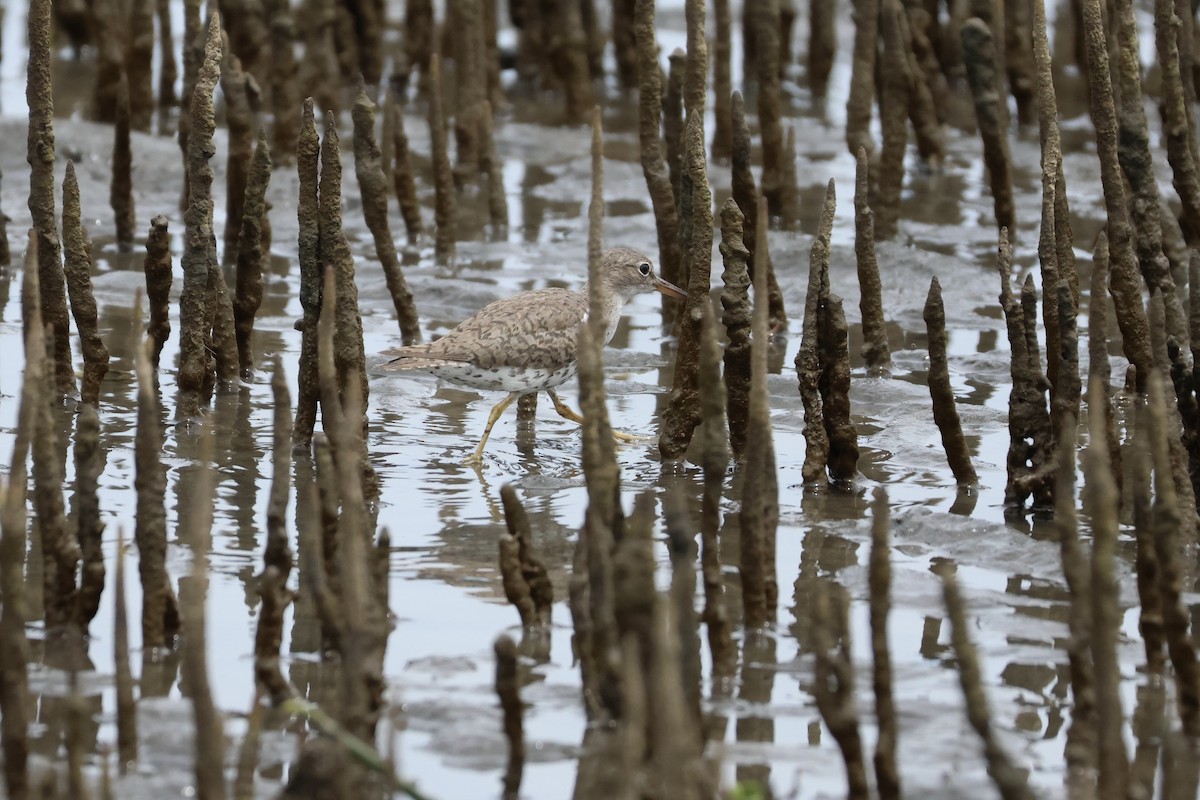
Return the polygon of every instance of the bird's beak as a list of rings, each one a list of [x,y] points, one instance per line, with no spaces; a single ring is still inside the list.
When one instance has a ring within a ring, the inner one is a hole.
[[[667,296],[680,300],[687,300],[687,294],[677,286],[661,278],[656,276],[652,285],[655,290]]]

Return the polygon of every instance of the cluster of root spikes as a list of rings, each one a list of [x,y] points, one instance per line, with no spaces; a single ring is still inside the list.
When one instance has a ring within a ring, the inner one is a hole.
[[[656,497],[642,492],[627,518],[605,402],[600,332],[584,327],[578,349],[588,507],[571,565],[568,596],[586,725],[575,797],[709,797],[721,794],[720,761],[705,744],[723,740],[729,719],[710,710],[735,693],[746,703],[770,703],[770,681],[755,673],[774,660],[779,496],[766,376],[768,339],[788,323],[766,231],[799,224],[795,131],[786,128],[783,84],[799,71],[814,97],[825,96],[843,12],[832,0],[811,2],[807,46],[793,42],[794,0],[755,0],[742,6],[743,78],[755,106],[731,86],[731,4],[715,0],[712,73],[706,3],[687,0],[687,47],[660,66],[653,0],[614,2],[608,31],[593,0],[548,5],[512,0],[516,54],[500,53],[496,2],[451,0],[439,21],[429,0],[405,3],[401,44],[388,45],[384,3],[311,0],[302,16],[285,0],[220,3],[224,16],[186,0],[182,37],[173,37],[168,3],[29,3],[29,233],[21,284],[25,363],[11,465],[0,492],[0,705],[7,798],[112,796],[109,754],[99,789],[83,775],[93,715],[113,712],[71,691],[63,736],[65,769],[32,768],[26,624],[41,608],[44,663],[75,675],[89,666],[87,634],[105,590],[115,594],[117,772],[138,762],[137,704],[183,678],[193,709],[197,798],[252,797],[265,714],[299,717],[317,734],[302,741],[283,797],[436,796],[401,779],[378,746],[387,713],[383,656],[388,644],[388,531],[376,529],[379,482],[366,453],[367,368],[351,248],[343,232],[340,124],[349,115],[361,205],[406,344],[421,332],[388,215],[393,193],[411,246],[433,236],[436,259],[454,258],[458,199],[467,183],[486,186],[491,226],[509,222],[493,131],[497,110],[509,107],[500,70],[514,64],[519,84],[556,91],[564,123],[592,122],[594,158],[588,269],[602,250],[602,87],[637,90],[641,160],[656,223],[662,275],[689,289],[683,311],[663,309],[681,342],[658,446],[668,470],[690,449],[704,472],[701,498],[675,485],[660,502],[671,555],[670,588],[655,589]],[[1163,196],[1154,177],[1132,0],[1079,0],[1068,16],[1089,98],[1108,222],[1095,244],[1090,292],[1080,290],[1043,1],[957,4],[953,13],[899,0],[857,0],[845,138],[855,163],[855,246],[867,370],[886,376],[890,361],[875,240],[898,234],[910,128],[919,160],[936,170],[944,158],[946,116],[959,100],[972,109],[995,205],[997,289],[1012,355],[1006,509],[1053,512],[1070,599],[1068,655],[1073,706],[1066,776],[1084,796],[1189,796],[1197,763],[1183,755],[1200,734],[1200,676],[1185,598],[1196,541],[1200,464],[1200,405],[1193,371],[1200,342],[1200,202],[1191,5],[1155,0],[1163,143],[1176,192]],[[95,58],[92,116],[114,128],[111,199],[116,246],[131,250],[141,214],[133,207],[131,130],[178,136],[186,168],[176,397],[159,391],[160,352],[172,333],[169,209],[154,209],[145,243],[145,301],[136,298],[136,528],[118,532],[114,571],[105,562],[98,490],[106,416],[99,389],[110,359],[91,286],[92,251],[74,168],[68,163],[56,210],[52,35]],[[274,373],[273,473],[266,517],[253,669],[258,689],[236,759],[227,759],[223,716],[213,705],[204,634],[213,502],[223,439],[205,419],[215,399],[264,365]],[[807,649],[815,655],[815,702],[844,759],[849,797],[900,798],[903,783],[886,627],[890,604],[888,493],[874,491],[869,571],[873,706],[856,695],[846,591],[827,578],[807,576]],[[855,492],[860,448],[851,410],[851,369],[844,301],[830,290],[829,263],[837,194],[830,181],[812,244],[796,371],[804,415],[804,482]],[[498,542],[504,591],[521,616],[522,641],[496,640],[496,684],[509,750],[502,794],[518,797],[526,751],[521,692],[532,664],[548,659],[553,586],[516,492],[500,491],[510,532]],[[300,383],[293,399],[280,364],[254,365],[250,346],[271,238],[266,190],[274,168],[292,164],[298,172]],[[942,574],[956,667],[988,772],[1004,798],[1032,797],[1026,770],[993,731],[964,602],[951,569]],[[1136,759],[1127,752],[1117,644],[1122,625],[1114,567],[1119,524],[1133,521],[1140,626],[1147,673],[1173,678],[1139,694],[1139,715],[1158,715],[1140,729]],[[931,405],[954,479],[968,496],[978,480],[953,397],[941,287],[935,277],[926,300]],[[1013,283],[1013,127],[1038,125],[1042,203],[1037,252],[1040,282]],[[299,693],[280,668],[285,609],[301,600],[343,678],[316,698]],[[176,536],[194,551],[190,577],[175,587],[168,572],[164,417],[174,417],[179,455],[197,465],[179,476]],[[741,482],[739,594],[727,592],[721,572],[722,494],[731,479]],[[236,277],[227,284],[213,229],[215,93],[220,85],[228,137],[222,258]],[[124,591],[126,554],[135,553],[142,592],[142,678],[132,682]],[[1114,313],[1136,408],[1119,437],[1106,333]],[[411,152],[402,113],[409,102],[427,108],[431,152]],[[769,764],[740,770],[738,791],[769,794]],[[727,162],[733,196],[716,210],[707,171]],[[1088,329],[1086,430],[1077,324],[1085,297]],[[24,584],[29,530],[43,561],[41,592]],[[413,160],[432,163],[432,212],[422,206]],[[709,295],[718,215],[721,317]],[[873,712],[878,738],[869,758],[859,719]],[[748,112],[756,117],[761,170],[755,181]],[[63,487],[68,441],[74,441],[75,484]],[[451,109],[442,95],[447,63],[458,86]],[[299,555],[289,545],[287,505],[294,503]],[[78,384],[70,321],[74,320],[83,366]],[[704,129],[708,97],[715,96],[715,131]],[[1090,521],[1090,548],[1077,529],[1081,509]],[[610,40],[617,74],[603,74]],[[157,47],[161,83],[150,85]]]

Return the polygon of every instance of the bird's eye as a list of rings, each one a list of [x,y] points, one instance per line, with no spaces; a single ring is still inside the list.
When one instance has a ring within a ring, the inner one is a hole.
[[[639,272],[643,276],[649,276],[651,271],[651,267],[650,263],[646,262],[642,262],[638,267]]]

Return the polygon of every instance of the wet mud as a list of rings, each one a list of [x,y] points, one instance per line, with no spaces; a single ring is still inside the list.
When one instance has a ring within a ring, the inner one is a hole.
[[[137,1],[127,69],[109,41],[98,48],[65,4],[35,2],[26,52],[26,10],[6,10],[0,71],[0,206],[16,263],[0,266],[0,675],[6,797],[117,796],[357,797],[848,796],[1123,796],[1157,786],[1195,793],[1200,697],[1195,657],[1197,441],[1197,193],[1192,48],[1169,3],[1114,3],[1115,28],[1095,0],[995,13],[989,2],[938,15],[896,0],[854,2],[857,26],[845,3],[693,4],[623,0],[570,7],[454,0],[449,19],[433,4],[309,2],[316,14],[276,1],[228,4],[225,38],[193,2],[154,9],[177,34],[169,61],[145,41],[152,4]],[[479,466],[465,466],[495,397],[432,379],[382,373],[381,350],[442,335],[491,300],[547,285],[581,289],[602,245],[636,247],[690,292],[687,304],[637,297],[604,350],[584,325],[579,378],[559,391],[583,408],[582,428],[536,406],[499,421]],[[1144,71],[1128,53],[1138,46],[1177,66]]]

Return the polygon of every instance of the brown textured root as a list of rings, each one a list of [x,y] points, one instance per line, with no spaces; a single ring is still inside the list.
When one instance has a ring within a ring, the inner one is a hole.
[[[495,235],[500,236],[507,230],[509,217],[506,192],[503,177],[503,163],[497,154],[494,136],[494,122],[493,105],[485,101],[481,124],[483,137],[480,168],[487,178],[489,216]]]
[[[686,20],[686,56],[683,95],[685,114],[699,113],[703,117],[707,100],[708,52],[708,42],[706,28],[706,3],[702,0],[688,0],[685,4]]]
[[[180,535],[195,551],[190,582],[186,584],[187,594],[181,597],[184,628],[181,676],[187,683],[194,713],[195,735],[195,769],[197,796],[224,800],[226,793],[223,769],[225,745],[223,720],[213,701],[207,665],[206,613],[208,582],[208,560],[211,547],[211,530],[213,509],[212,430],[201,433],[200,450],[200,475],[192,487],[190,514],[186,515]]]
[[[1035,335],[1031,340],[1030,334],[1036,331],[1036,300],[1032,294],[1032,288],[1019,299],[1013,295],[1011,283],[1012,250],[1006,229],[1001,229],[998,253],[998,269],[1001,283],[1000,304],[1005,316],[1011,351],[1011,374],[1013,382],[1009,402],[1009,424],[1008,477],[1005,493],[1005,504],[1011,513],[1018,513],[1032,494],[1035,506],[1048,507],[1052,501],[1052,434],[1045,396],[1050,385],[1041,370]],[[1023,301],[1026,295],[1029,300],[1028,306]]]
[[[822,366],[822,373],[819,387],[822,395],[823,417],[829,441],[828,471],[834,486],[845,488],[850,486],[857,475],[857,464],[859,453],[856,428],[851,418],[849,396],[851,379],[849,359],[848,334],[842,299],[824,288],[818,335],[818,344]]]
[[[913,128],[920,158],[933,169],[939,169],[945,158],[945,142],[935,103],[935,98],[926,73],[922,68],[914,48],[914,36],[911,30],[909,12],[900,15],[901,33],[910,76],[909,115]]]
[[[683,700],[684,744],[680,749],[686,758],[698,758],[705,738],[694,733],[702,730],[704,719],[701,707],[702,679],[698,622],[693,599],[696,588],[696,549],[693,524],[688,511],[688,503],[683,492],[677,491],[669,494],[665,511],[672,563],[672,579],[666,605],[660,602],[660,607],[667,606],[667,624],[675,627],[678,650],[676,670],[682,683]]]
[[[588,492],[588,507],[577,547],[576,569],[586,575],[586,588],[573,584],[573,616],[590,630],[590,636],[577,635],[576,641],[589,657],[588,669],[583,670],[584,688],[590,718],[617,719],[621,713],[621,691],[616,660],[619,637],[616,627],[614,601],[619,596],[614,587],[612,556],[613,543],[625,536],[625,519],[619,501],[620,473],[606,404],[601,352],[603,340],[590,325],[580,329],[578,349],[581,411],[585,420],[583,427],[583,463]],[[599,291],[591,291],[588,306],[598,309],[602,299]],[[589,288],[601,285],[594,275],[589,275]],[[597,321],[601,315],[595,312],[590,318]]]
[[[189,202],[190,190],[187,172],[188,158],[188,139],[190,134],[191,120],[190,106],[193,95],[203,53],[204,38],[202,31],[200,16],[201,12],[201,0],[184,0],[184,28],[182,34],[182,85],[181,108],[177,123],[177,138],[183,159],[184,179],[179,207],[181,211],[186,211]]]
[[[874,370],[884,370],[890,366],[891,358],[882,305],[882,290],[878,263],[876,258],[874,216],[869,200],[868,152],[860,147],[856,155],[856,178],[854,202],[855,214],[855,249],[857,273],[860,289],[860,310],[862,318],[863,338],[862,355],[868,367]]]
[[[898,0],[882,0],[879,27],[883,41],[881,74],[882,80],[879,96],[882,136],[882,146],[876,193],[871,203],[876,214],[876,233],[880,238],[888,239],[896,235],[900,214],[900,198],[904,175],[904,155],[907,147],[908,111],[912,77],[909,73],[907,54],[904,47],[900,16],[904,13]]]
[[[995,215],[998,227],[1014,230],[1015,226],[1012,180],[1012,168],[1006,126],[1008,117],[1002,106],[1006,95],[1001,90],[1003,77],[991,31],[986,23],[976,17],[967,21],[960,30],[968,78],[974,98],[977,122],[983,143],[984,156],[993,195]]]
[[[1193,158],[1193,140],[1195,128],[1194,110],[1186,95],[1183,78],[1183,67],[1179,44],[1182,40],[1182,21],[1176,14],[1173,0],[1155,0],[1155,37],[1159,63],[1162,67],[1163,115],[1163,135],[1168,159],[1173,171],[1173,183],[1180,201],[1186,226],[1193,235],[1200,231],[1200,167]]]
[[[876,715],[879,732],[874,755],[874,768],[880,800],[898,800],[901,796],[900,780],[896,764],[897,724],[893,692],[893,677],[887,629],[887,623],[890,606],[891,572],[889,542],[889,510],[887,492],[882,486],[874,490],[872,506],[872,541],[869,559],[869,607],[873,664],[872,680]]]
[[[592,135],[591,140],[591,193],[588,209],[588,262],[589,276],[594,274],[599,265],[604,247],[603,222],[604,218],[604,187],[602,115],[599,105],[593,109],[591,124]],[[597,327],[592,333],[600,334]]]
[[[731,71],[732,31],[732,21],[730,9],[730,0],[714,0],[715,42],[713,64],[714,114],[714,129],[711,147],[711,157],[714,162],[723,162],[729,160],[732,154],[732,133],[731,104],[732,82]]]
[[[78,623],[81,630],[86,631],[98,611],[106,577],[102,544],[104,528],[97,491],[100,478],[105,466],[105,454],[100,441],[100,420],[95,405],[85,404],[81,408],[77,418],[74,453],[76,479],[75,484],[75,537],[80,548],[81,564],[77,606]]]
[[[752,313],[749,298],[750,279],[747,267],[749,256],[743,237],[743,216],[736,202],[730,197],[721,209],[722,240],[720,246],[723,263],[721,303],[723,308],[722,322],[729,342],[724,351],[724,378],[728,416],[730,446],[735,460],[742,460],[746,446],[750,387],[751,359],[751,329]]]
[[[268,17],[270,32],[269,96],[273,115],[272,152],[276,161],[281,165],[291,163],[296,156],[300,117],[296,112],[301,100],[297,80],[298,72],[294,48],[296,36],[295,24],[289,0],[267,0]]]
[[[91,19],[85,21],[85,26],[90,27],[97,48],[95,74],[92,92],[91,115],[96,122],[111,122],[115,121],[117,88],[126,58],[126,40],[125,31],[128,27],[128,21],[122,18],[125,9],[118,3],[95,3],[90,15]],[[57,7],[63,3],[52,3]]]
[[[755,280],[755,303],[752,322],[751,371],[746,449],[747,453],[741,511],[739,519],[743,547],[741,566],[745,623],[748,629],[767,625],[775,617],[778,594],[776,571],[776,532],[779,515],[775,450],[772,439],[766,378],[767,372],[767,328],[766,277],[761,271]],[[759,214],[766,218],[766,199],[760,199]],[[765,249],[765,230],[759,229],[759,246]],[[746,580],[750,580],[750,599],[747,599]]]
[[[129,765],[137,760],[138,745],[136,703],[134,696],[130,660],[125,592],[125,540],[123,530],[119,530],[117,543],[114,612],[114,664],[115,668],[117,741],[120,772],[125,775]]]
[[[404,115],[399,103],[395,102],[390,105],[393,158],[393,181],[394,189],[405,225],[410,245],[415,244],[419,235],[423,232],[423,226],[412,166],[408,139],[404,126]]]
[[[317,374],[317,330],[321,301],[321,279],[318,178],[319,144],[315,123],[313,98],[307,98],[304,103],[297,150],[297,165],[299,181],[299,195],[297,207],[299,233],[298,240],[298,257],[300,273],[299,295],[304,316],[295,324],[301,333],[301,348],[298,367],[298,396],[292,438],[297,446],[308,446],[312,440],[319,394]]]
[[[549,630],[553,600],[553,588],[546,567],[535,551],[532,530],[525,510],[512,486],[506,483],[500,491],[508,532],[500,541],[500,560],[506,597],[518,609],[524,628]]]
[[[186,227],[183,260],[183,288],[180,298],[180,352],[176,414],[179,419],[191,419],[198,416],[206,385],[211,386],[211,340],[213,313],[213,300],[209,275],[216,267],[216,249],[212,229],[212,168],[209,161],[215,150],[212,140],[215,125],[212,95],[220,73],[221,40],[219,15],[213,16],[191,104],[191,123],[187,141],[187,153],[189,202],[185,216]]]
[[[1037,105],[1037,85],[1032,42],[1030,4],[1019,2],[1003,3],[1005,44],[1004,51],[1004,60],[1010,92],[1016,100],[1018,121],[1022,126],[1033,122]]]
[[[701,514],[701,561],[703,574],[704,606],[701,619],[706,626],[714,677],[731,677],[736,666],[736,651],[732,640],[729,614],[726,606],[717,539],[720,526],[720,502],[730,453],[725,434],[725,395],[721,378],[720,349],[717,337],[717,322],[710,309],[706,308],[700,359],[701,402],[704,415],[702,439],[702,464],[704,472],[704,490]]]
[[[966,711],[969,722],[983,742],[989,774],[1004,800],[1032,800],[1034,796],[1028,786],[1024,773],[1013,763],[1011,758],[996,739],[991,727],[990,713],[980,674],[979,658],[968,632],[966,611],[953,574],[947,571],[942,574],[945,602],[952,629],[952,645],[958,661],[959,676],[966,701]]]
[[[1148,326],[1142,299],[1142,282],[1138,272],[1122,174],[1118,156],[1118,128],[1110,69],[1108,44],[1105,34],[1100,0],[1083,0],[1082,19],[1087,53],[1089,94],[1107,216],[1107,232],[1112,258],[1110,290],[1116,307],[1117,321],[1121,331],[1124,352],[1137,371],[1138,389],[1144,392],[1145,382],[1153,367]]]
[[[29,49],[27,72],[26,97],[29,112],[27,160],[30,165],[29,209],[38,240],[37,250],[42,322],[52,327],[54,362],[54,392],[63,395],[73,395],[76,390],[74,370],[72,361],[66,292],[55,208],[54,179],[55,148],[54,113],[51,80],[50,0],[31,0],[27,21]]]
[[[334,357],[339,395],[348,403],[349,388],[353,382],[357,387],[356,400],[361,431],[358,440],[360,447],[365,448],[369,387],[366,373],[362,323],[359,308],[355,261],[342,227],[342,169],[339,139],[334,115],[328,112],[325,117],[324,134],[321,146],[321,168],[319,184],[320,263],[333,270],[336,286]],[[378,479],[364,449],[356,455],[361,474],[363,495],[374,500],[378,490]],[[327,427],[326,401],[322,398],[322,424]],[[326,311],[322,308],[322,321]]]
[[[762,194],[767,198],[771,214],[781,217],[785,228],[797,223],[799,210],[796,192],[795,162],[788,157],[782,121],[781,64],[779,23],[780,9],[779,0],[761,0],[759,13],[755,17],[755,44],[757,48],[758,110],[763,155]]]
[[[110,194],[110,204],[114,214],[116,242],[122,253],[132,249],[136,219],[132,190],[132,156],[130,140],[131,115],[130,106],[130,88],[123,72],[118,87],[112,159],[112,176]]]
[[[80,559],[80,549],[77,541],[67,533],[63,492],[63,484],[65,468],[58,444],[63,433],[59,430],[56,417],[58,406],[52,372],[48,369],[41,373],[33,418],[32,456],[33,460],[33,509],[37,520],[43,554],[42,588],[48,664],[63,668],[73,643],[84,631],[79,625],[76,575]],[[48,352],[33,353],[33,357],[44,362],[51,356]],[[48,333],[46,340],[48,346],[52,339]]]
[[[166,467],[161,458],[163,443],[157,387],[151,369],[148,343],[138,347],[135,363],[138,387],[138,427],[135,443],[135,487],[137,495],[135,537],[139,555],[139,575],[142,589],[143,605],[141,621],[143,645],[149,654],[157,649],[171,647],[179,630],[179,609],[166,569],[167,531],[165,496],[167,481]]]
[[[928,379],[933,406],[934,418],[939,430],[951,470],[960,486],[972,486],[978,480],[962,430],[949,377],[947,354],[947,338],[940,283],[936,277],[932,279],[923,315],[928,331],[930,365]]]
[[[820,336],[820,308],[822,289],[828,267],[830,238],[836,205],[832,180],[827,188],[822,214],[810,253],[809,274],[801,342],[795,361],[799,384],[799,391],[804,409],[804,433],[806,448],[802,475],[806,484],[818,481],[825,476],[829,457],[830,445],[824,417],[823,400],[820,387],[822,369],[819,346]]]
[[[288,543],[286,512],[291,486],[291,406],[286,377],[281,363],[276,363],[272,381],[274,405],[273,426],[273,472],[267,514],[263,573],[259,576],[258,589],[262,604],[255,639],[255,676],[260,689],[277,705],[295,692],[283,676],[279,663],[285,611],[294,598],[287,584],[295,560]]]
[[[659,72],[653,0],[637,0],[634,29],[638,62],[639,100],[639,139],[641,164],[654,211],[658,237],[660,274],[667,280],[679,284],[682,273],[682,251],[680,245],[678,214],[667,168],[662,153],[662,141],[659,133],[662,113],[662,86]]]
[[[143,266],[146,282],[150,318],[146,333],[153,343],[151,355],[153,366],[157,370],[160,354],[171,330],[169,314],[169,298],[172,282],[172,259],[169,242],[167,217],[158,214],[152,220],[146,243],[146,255]]]
[[[28,677],[29,646],[25,632],[25,577],[27,514],[27,463],[29,442],[32,435],[35,398],[45,365],[38,352],[45,353],[45,341],[38,300],[37,239],[32,236],[25,260],[22,294],[32,311],[26,318],[31,328],[25,342],[25,367],[10,470],[0,492],[0,586],[6,599],[0,610],[0,716],[0,746],[3,750],[5,784],[8,797],[18,800],[29,796]]]
[[[1043,205],[1052,200],[1053,209],[1043,208],[1042,217],[1043,222],[1038,244],[1039,262],[1043,271],[1043,285],[1053,287],[1063,280],[1071,287],[1073,311],[1078,311],[1079,295],[1079,281],[1075,263],[1066,181],[1062,166],[1062,153],[1056,94],[1047,32],[1044,3],[1040,0],[1034,0],[1032,11],[1032,53],[1037,77],[1037,105],[1042,167]],[[1058,340],[1058,316],[1044,292],[1043,299],[1047,325],[1048,342]],[[1057,348],[1053,346],[1048,354],[1048,374],[1052,380],[1056,377]],[[1057,391],[1058,386],[1052,382],[1052,388]],[[1101,290],[1101,300],[1106,292]]]
[[[1109,253],[1107,235],[1103,230],[1098,236],[1093,255],[1092,280],[1088,306],[1088,376],[1093,385],[1098,380],[1102,395],[1098,398],[1092,392],[1094,386],[1089,388],[1088,403],[1089,416],[1099,413],[1104,421],[1113,481],[1119,490],[1121,483],[1121,456],[1114,408],[1112,404],[1112,378],[1111,365],[1108,354],[1108,307]],[[1191,285],[1200,292],[1200,276]],[[1200,315],[1200,299],[1191,306]],[[1192,340],[1200,343],[1200,337],[1193,336]],[[1096,404],[1097,398],[1104,402]],[[1200,260],[1196,266],[1200,270]],[[1200,258],[1194,254],[1193,259]]]
[[[1163,383],[1158,372],[1150,375],[1148,412],[1150,445],[1153,460],[1155,497],[1153,509],[1153,525],[1155,549],[1159,564],[1158,585],[1162,601],[1163,623],[1168,653],[1175,671],[1180,719],[1185,733],[1192,738],[1200,734],[1200,667],[1194,645],[1188,636],[1189,614],[1181,599],[1183,580],[1180,550],[1180,531],[1183,514],[1194,514],[1194,508],[1181,507],[1168,441],[1169,437]]]
[[[236,289],[232,305],[240,368],[243,374],[247,374],[253,369],[253,355],[251,344],[254,320],[262,301],[263,289],[262,273],[267,254],[265,250],[263,223],[266,216],[266,193],[271,174],[272,161],[265,128],[260,133],[249,171],[237,250]]]
[[[854,702],[854,672],[851,654],[847,601],[841,588],[834,590],[828,582],[819,582],[813,605],[813,645],[816,652],[814,671],[813,693],[822,718],[838,745],[843,758],[848,782],[847,797],[856,800],[867,800],[870,795],[867,779],[857,713]],[[835,647],[834,630],[840,631],[841,635]]]
[[[713,237],[712,202],[705,164],[706,159],[703,120],[701,112],[694,111],[689,114],[686,137],[686,170],[683,190],[685,223],[690,231],[686,254],[688,296],[681,323],[680,348],[676,356],[672,395],[662,415],[663,424],[659,442],[659,451],[664,460],[679,458],[686,452],[696,426],[701,420],[697,374],[702,318],[700,308],[709,302],[712,241]]]
[[[1143,97],[1138,34],[1131,0],[1115,0],[1116,13],[1111,23],[1116,32],[1119,48],[1117,62],[1117,79],[1119,86],[1116,109],[1120,140],[1118,155],[1120,166],[1131,188],[1130,213],[1133,225],[1135,250],[1140,270],[1149,292],[1161,292],[1165,303],[1167,331],[1182,345],[1187,340],[1188,332],[1167,259],[1163,251],[1162,227],[1160,217],[1161,195],[1154,172]]]
[[[1059,356],[1061,337],[1055,288],[1060,280],[1057,264],[1055,202],[1057,189],[1055,177],[1060,157],[1057,152],[1045,151],[1043,158],[1041,225],[1039,231],[1038,254],[1043,287],[1042,298],[1042,310],[1046,333],[1046,372],[1050,385],[1052,403],[1058,388]]]
[[[1108,448],[1107,424],[1103,414],[1095,413],[1094,408],[1108,403],[1108,381],[1093,375],[1089,390],[1090,439],[1083,463],[1085,478],[1084,498],[1091,513],[1093,541],[1090,577],[1093,630],[1090,642],[1095,681],[1095,698],[1096,702],[1098,786],[1103,787],[1105,798],[1124,797],[1128,776],[1128,759],[1121,733],[1124,715],[1119,694],[1120,673],[1116,650],[1120,624],[1119,593],[1114,572],[1114,560],[1118,529],[1118,491],[1112,476]]]
[[[677,211],[682,218],[680,207],[680,196],[683,167],[684,169],[682,149],[684,121],[683,102],[683,82],[686,53],[677,47],[669,56],[669,65],[666,88],[662,104],[662,117],[663,141],[665,156]],[[686,228],[687,221],[680,219],[681,229]],[[680,282],[673,278],[669,278],[674,282]]]
[[[846,142],[851,155],[857,157],[861,149],[869,159],[875,153],[875,143],[870,131],[875,92],[875,79],[878,45],[879,0],[858,0],[854,5],[855,36],[853,50],[851,82],[846,109]]]
[[[758,202],[759,194],[751,169],[751,133],[745,117],[744,101],[740,92],[735,92],[731,100],[731,109],[733,132],[733,152],[731,161],[732,183],[732,194],[744,217],[744,243],[749,255],[748,268],[751,279],[755,273],[755,263],[764,264],[768,272],[769,319],[772,331],[786,329],[787,318],[781,289],[779,285],[768,252],[756,261],[754,257],[758,214]]]
[[[63,217],[64,271],[73,314],[79,334],[84,365],[80,399],[86,405],[95,405],[99,403],[100,385],[109,367],[109,352],[99,334],[98,315],[91,279],[91,261],[90,244],[82,220],[79,190],[73,163],[68,161],[63,187]]]
[[[375,243],[375,250],[387,284],[400,325],[403,343],[409,345],[420,341],[420,327],[415,305],[396,251],[388,219],[387,183],[374,133],[375,110],[364,85],[360,85],[353,108],[355,168],[363,207],[363,213]]]
[[[449,158],[445,119],[441,101],[441,60],[436,54],[430,61],[429,75],[430,86],[428,116],[430,129],[435,191],[435,218],[436,228],[435,251],[439,261],[453,261],[456,248],[456,200],[454,190],[453,173]]]
[[[352,735],[373,742],[382,701],[381,659],[387,633],[383,621],[387,599],[371,598],[371,589],[380,590],[371,567],[371,523],[368,506],[377,487],[369,482],[374,476],[365,458],[362,420],[366,407],[358,377],[338,363],[346,349],[345,332],[347,298],[343,297],[344,276],[337,267],[328,267],[325,274],[319,330],[319,370],[322,420],[331,448],[326,481],[334,502],[340,498],[342,512],[336,516],[337,574],[340,585],[339,603],[342,613],[338,643],[344,671],[339,692],[339,718]],[[334,143],[332,120],[327,117],[323,171],[335,165],[337,158],[324,158]],[[323,175],[322,188],[333,175]]]
[[[837,43],[835,26],[836,18],[836,3],[832,0],[816,0],[810,4],[810,33],[808,53],[808,80],[814,95],[821,97],[825,95],[836,52]]]
[[[1061,416],[1059,430],[1062,459],[1058,470],[1055,497],[1055,522],[1059,537],[1062,567],[1069,594],[1068,623],[1070,634],[1066,647],[1071,676],[1071,691],[1075,709],[1068,736],[1065,756],[1069,769],[1084,772],[1094,763],[1096,742],[1095,672],[1091,654],[1091,638],[1094,630],[1091,597],[1090,573],[1084,552],[1080,545],[1074,492],[1077,419],[1072,410],[1068,409]]]
[[[588,63],[587,43],[580,7],[575,3],[558,3],[551,6],[548,21],[548,53],[559,82],[565,88],[565,116],[568,123],[582,121],[594,104],[594,95]]]
[[[500,636],[494,646],[496,659],[495,688],[501,704],[504,719],[503,726],[509,749],[507,766],[503,782],[505,800],[516,800],[519,796],[525,758],[525,747],[523,727],[523,709],[519,691],[520,687],[516,644],[509,636]]]
[[[174,46],[174,38],[172,30],[171,8],[168,0],[155,0],[155,11],[160,34],[158,38],[159,47],[160,69],[157,99],[159,115],[159,131],[166,132],[172,110],[180,104],[175,92],[175,84],[179,76]]]
[[[225,264],[237,264],[238,252],[250,170],[255,148],[256,112],[258,104],[258,90],[248,73],[243,71],[240,59],[229,48],[223,54],[220,83],[225,102],[225,119],[228,132],[228,152],[226,174],[226,219],[223,260]]]
[[[454,123],[455,147],[457,162],[454,168],[455,182],[460,185],[476,179],[479,174],[479,166],[482,153],[481,130],[487,93],[487,77],[484,62],[485,40],[483,0],[456,0],[447,7],[455,31],[453,52],[446,54],[453,57],[455,65],[457,104]]]
[[[421,72],[421,89],[424,94],[428,89],[429,74],[435,36],[434,10],[432,0],[414,0],[405,4],[405,16],[403,48],[409,68]]]

